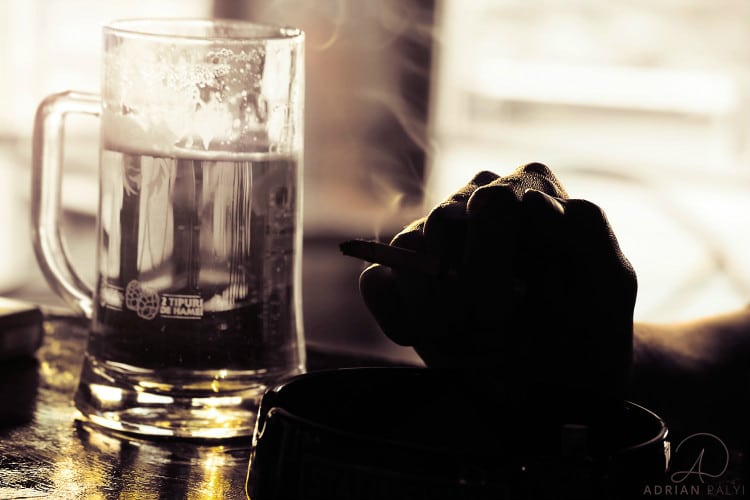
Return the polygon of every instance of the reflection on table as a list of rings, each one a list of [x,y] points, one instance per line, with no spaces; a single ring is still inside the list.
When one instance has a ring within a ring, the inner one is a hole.
[[[135,498],[246,499],[244,488],[250,454],[251,438],[240,438],[220,443],[150,440],[104,433],[77,420],[72,400],[83,355],[87,331],[85,323],[76,319],[49,319],[45,325],[45,340],[35,359],[6,363],[0,370],[0,472],[0,498],[51,498],[60,499]],[[308,351],[309,370],[350,366],[390,365],[390,361],[379,358],[330,352],[310,347]]]

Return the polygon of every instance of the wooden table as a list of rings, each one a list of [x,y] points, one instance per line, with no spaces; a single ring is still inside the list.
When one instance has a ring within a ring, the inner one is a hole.
[[[243,438],[217,444],[176,441],[150,441],[104,433],[77,421],[72,399],[76,386],[87,334],[86,325],[80,319],[47,319],[45,340],[35,359],[5,363],[0,369],[0,498],[105,499],[246,499],[244,489],[249,460],[251,438]],[[745,484],[747,466],[745,441],[725,439],[728,450],[728,467],[718,478],[690,476],[684,485],[699,484],[700,495],[679,494],[681,498],[750,498],[750,487]],[[350,353],[338,353],[308,347],[308,370],[358,366],[386,366],[396,364],[388,359]],[[679,442],[692,434],[711,429],[685,426],[674,420],[668,420],[673,456]],[[669,480],[653,486],[644,498],[670,495],[665,486],[679,487],[680,483]],[[708,457],[712,451],[707,447],[703,470],[710,473],[717,457]],[[682,462],[692,464],[699,455],[686,457],[683,451]]]
[[[0,370],[0,498],[103,499],[245,499],[244,485],[248,468],[251,438],[241,438],[218,445],[175,441],[148,441],[103,433],[79,422],[72,401],[82,360],[87,332],[85,324],[78,320],[56,319],[45,322],[46,338],[35,359],[6,363]],[[392,363],[379,358],[332,353],[308,347],[308,366],[310,370],[339,367],[388,365]]]

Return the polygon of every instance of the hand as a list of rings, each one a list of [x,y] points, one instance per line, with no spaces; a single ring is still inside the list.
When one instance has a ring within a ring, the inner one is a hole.
[[[562,391],[605,397],[619,397],[624,389],[631,361],[636,279],[633,269],[621,251],[603,212],[596,205],[584,200],[569,199],[560,182],[546,166],[533,162],[504,177],[483,171],[425,217],[410,224],[391,241],[392,245],[437,256],[456,273],[436,278],[374,265],[366,269],[359,278],[362,298],[386,335],[399,344],[412,346],[428,366],[453,368],[477,373],[494,381],[504,391],[524,394]]]

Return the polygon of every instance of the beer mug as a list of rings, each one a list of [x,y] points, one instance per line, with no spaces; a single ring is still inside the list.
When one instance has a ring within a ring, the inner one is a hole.
[[[297,29],[226,20],[170,19],[127,19],[103,27],[103,63],[101,95],[73,92],[50,95],[39,106],[35,120],[32,183],[32,231],[37,260],[53,291],[92,322],[75,402],[83,419],[112,430],[143,435],[217,439],[251,435],[260,399],[269,384],[305,371],[301,300],[301,212],[304,86],[304,33]],[[67,256],[59,225],[63,122],[68,112],[100,116],[100,158],[96,274],[94,289],[82,280]]]

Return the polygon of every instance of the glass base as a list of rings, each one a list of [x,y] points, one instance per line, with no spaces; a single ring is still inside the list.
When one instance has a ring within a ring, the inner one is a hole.
[[[97,362],[86,356],[74,402],[83,420],[112,431],[147,437],[166,437],[216,440],[253,435],[258,410],[263,395],[270,384],[281,380],[279,374],[224,370],[193,372],[169,372],[137,369]],[[291,376],[303,372],[297,368],[293,373],[287,372],[283,376]]]

